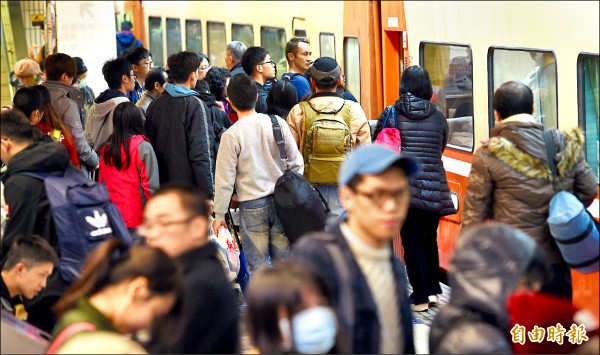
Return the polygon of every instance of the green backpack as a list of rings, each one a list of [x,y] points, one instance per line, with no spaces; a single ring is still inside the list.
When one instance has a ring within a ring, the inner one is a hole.
[[[337,184],[337,179],[340,166],[351,150],[351,141],[352,143],[350,124],[351,117],[350,112],[350,105],[346,105],[344,100],[344,104],[340,108],[336,110],[330,107],[321,110],[317,110],[308,102],[299,102],[304,114],[305,125],[304,146],[303,155],[305,164],[304,175],[309,182],[315,184]]]

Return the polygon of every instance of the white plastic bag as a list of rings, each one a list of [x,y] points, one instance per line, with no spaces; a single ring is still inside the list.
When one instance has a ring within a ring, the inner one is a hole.
[[[239,247],[236,242],[231,233],[227,228],[221,227],[218,231],[217,239],[219,244],[226,249],[227,260],[229,265],[230,278],[233,273],[233,278],[237,277],[240,270],[240,251]]]

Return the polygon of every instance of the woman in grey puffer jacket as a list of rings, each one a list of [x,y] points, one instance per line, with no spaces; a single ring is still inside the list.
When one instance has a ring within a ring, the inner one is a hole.
[[[393,106],[386,107],[379,117],[373,140],[385,128],[396,127],[396,121],[401,134],[401,152],[420,159],[422,169],[411,181],[411,197],[410,208],[401,232],[405,261],[407,266],[410,282],[413,288],[412,302],[416,311],[427,311],[429,302],[437,303],[438,295],[442,293],[439,283],[438,273],[439,269],[439,258],[437,244],[437,229],[442,216],[456,213],[451,197],[444,167],[441,158],[448,139],[448,125],[445,117],[430,100],[433,93],[432,85],[426,70],[418,66],[412,66],[403,71],[400,87],[400,97]],[[389,112],[389,117],[385,127],[382,126]]]

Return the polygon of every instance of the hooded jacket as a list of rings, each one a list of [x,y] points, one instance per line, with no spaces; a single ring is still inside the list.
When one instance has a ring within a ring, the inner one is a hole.
[[[442,307],[432,322],[429,338],[430,353],[460,354],[477,353],[487,354],[512,353],[511,346],[507,338],[509,318],[506,308],[507,297],[517,288],[519,281],[532,259],[536,246],[534,241],[526,235],[511,228],[497,226],[486,235],[479,233],[467,233],[461,236],[451,262],[449,278],[449,284],[452,290],[450,301]]]
[[[519,228],[532,237],[544,249],[552,263],[564,262],[556,244],[550,234],[546,220],[549,213],[549,203],[556,191],[552,183],[552,174],[549,168],[543,132],[543,126],[535,123],[530,115],[518,115],[530,120],[511,120],[502,122],[491,131],[492,138],[474,154],[467,191],[465,195],[462,228],[466,228],[475,223],[489,219],[500,221]],[[577,129],[565,132],[552,129],[552,135],[557,154],[555,160],[560,176],[559,187],[574,194],[586,207],[590,205],[596,195],[598,187],[595,176],[583,156],[583,134]]]
[[[129,101],[126,95],[119,91],[112,89],[108,89],[99,95],[94,102],[88,113],[85,131],[85,136],[88,143],[95,151],[99,151],[100,147],[105,143],[113,132],[113,116],[114,110],[118,104]]]
[[[379,117],[373,137],[373,142],[383,129],[396,127],[396,118],[398,121],[397,127],[401,134],[401,150],[403,154],[408,154],[420,160],[422,168],[414,177],[410,179],[411,191],[410,208],[426,210],[443,216],[456,213],[451,197],[446,175],[442,160],[442,154],[446,146],[448,137],[448,124],[442,112],[438,110],[436,106],[429,101],[417,97],[410,93],[404,93],[393,105],[396,112],[396,117],[391,112],[385,128],[383,124],[392,106],[386,107]]]
[[[122,57],[123,53],[128,49],[135,46],[138,47],[144,46],[134,35],[131,31],[121,31],[116,34],[117,48],[117,57]]]
[[[154,149],[158,161],[160,181],[161,185],[171,181],[185,182],[197,186],[211,197],[214,196],[214,165],[215,158],[212,146],[214,139],[214,133],[206,105],[199,98],[196,92],[182,85],[166,84],[165,90],[156,100],[151,103],[146,112],[146,120],[145,125],[148,137]]]
[[[96,152],[90,147],[85,138],[82,122],[82,114],[80,110],[83,110],[84,102],[83,93],[78,89],[56,81],[47,81],[43,84],[49,90],[51,97],[52,103],[58,114],[62,119],[66,126],[72,134],[75,145],[82,168],[86,167],[91,170],[95,168],[99,162],[99,158]]]

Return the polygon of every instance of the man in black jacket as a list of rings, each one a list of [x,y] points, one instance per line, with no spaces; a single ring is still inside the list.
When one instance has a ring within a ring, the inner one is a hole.
[[[146,205],[144,213],[144,223],[139,233],[146,237],[150,246],[159,248],[178,261],[183,269],[186,288],[184,304],[184,332],[173,348],[156,347],[152,352],[163,353],[198,354],[215,353],[239,353],[239,316],[236,298],[232,287],[227,278],[223,267],[217,256],[217,248],[208,239],[208,208],[205,195],[191,186],[172,185],[164,186],[153,195]]]
[[[214,140],[214,133],[206,105],[198,97],[198,93],[193,90],[198,79],[198,73],[200,62],[198,55],[193,52],[184,51],[171,55],[168,59],[169,74],[175,84],[166,84],[164,93],[150,104],[146,112],[146,130],[157,157],[161,184],[173,181],[188,183],[198,187],[212,198],[214,194],[214,151],[211,145]]]
[[[289,258],[305,265],[321,275],[331,289],[334,306],[339,317],[340,330],[352,347],[352,353],[389,354],[414,353],[412,326],[412,315],[407,295],[407,279],[403,263],[392,254],[390,242],[402,226],[407,213],[410,196],[409,177],[418,171],[418,165],[411,157],[399,156],[396,151],[377,145],[359,147],[352,152],[342,165],[338,178],[340,199],[348,214],[347,219],[338,225],[327,227],[329,233],[305,235],[292,248]]]
[[[1,141],[0,157],[7,165],[7,170],[2,176],[4,187],[4,197],[10,211],[1,248],[1,256],[4,261],[10,247],[16,236],[34,234],[39,235],[48,241],[53,248],[57,250],[58,243],[50,206],[43,181],[19,173],[36,172],[51,173],[65,170],[69,163],[69,158],[66,148],[60,143],[33,142],[33,130],[27,118],[19,111],[7,111],[2,113],[0,121]],[[48,280],[47,288],[27,305],[30,323],[46,331],[51,332],[55,320],[49,309],[64,292],[66,287],[58,273],[53,273]]]

